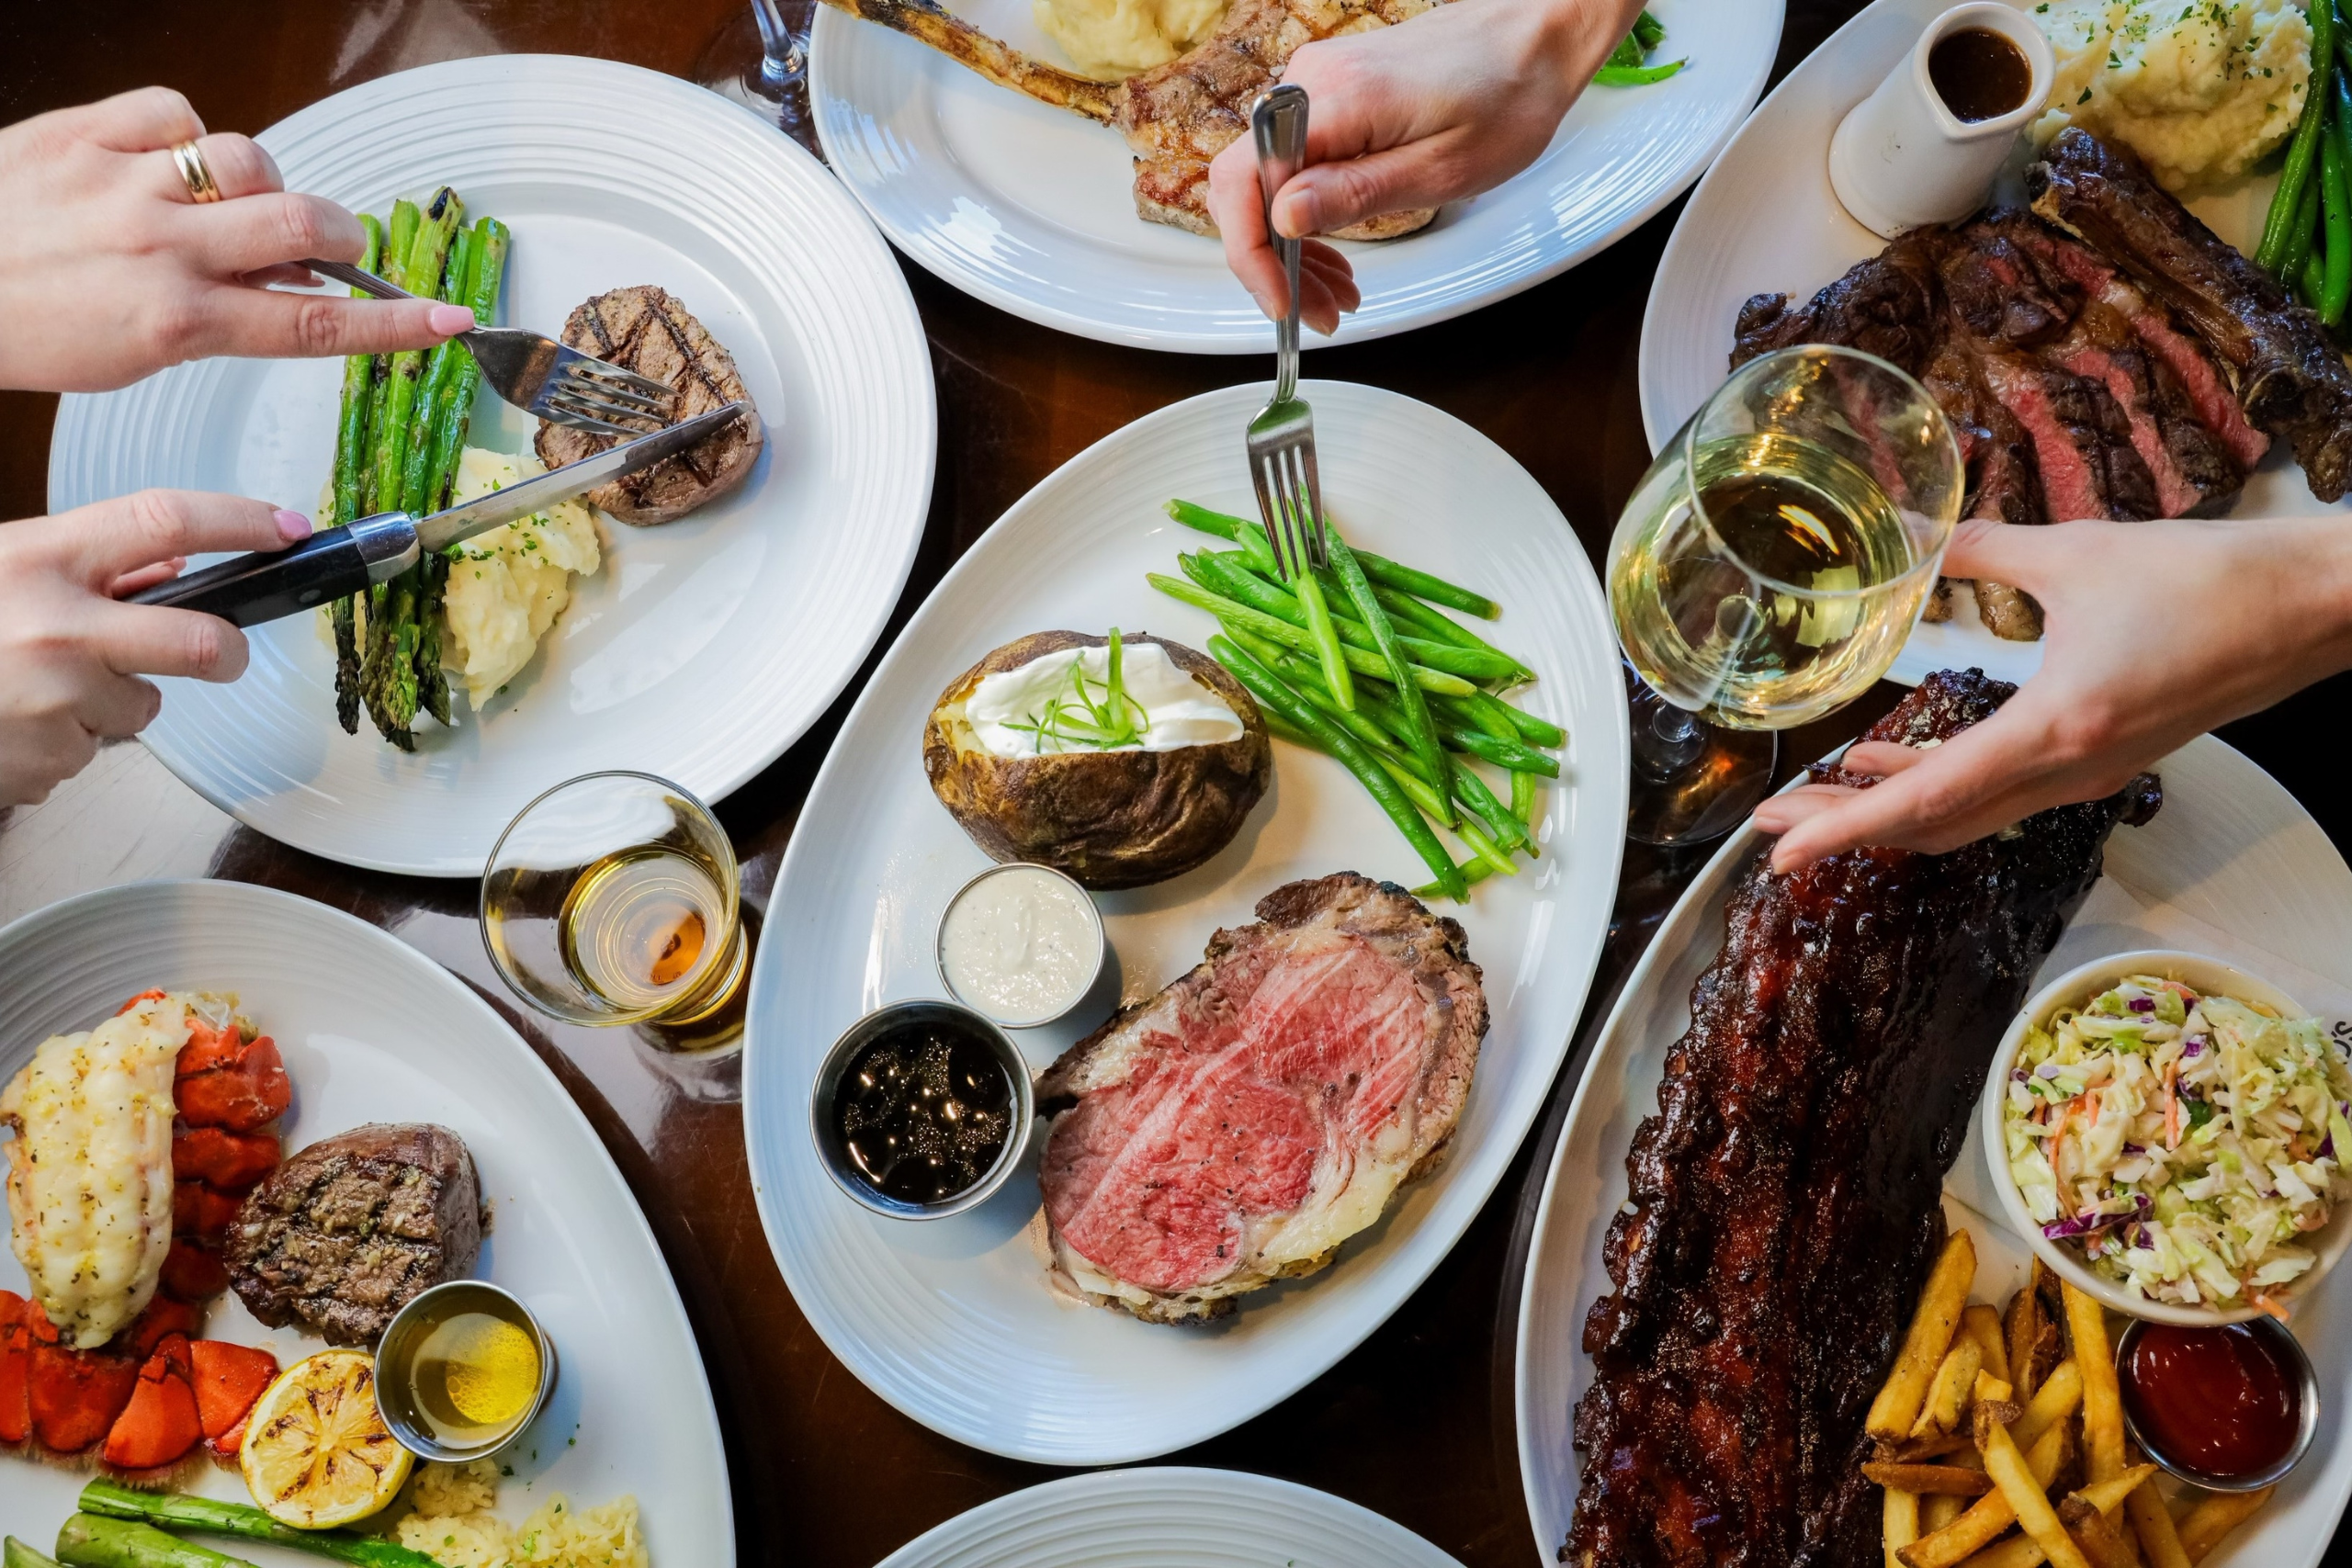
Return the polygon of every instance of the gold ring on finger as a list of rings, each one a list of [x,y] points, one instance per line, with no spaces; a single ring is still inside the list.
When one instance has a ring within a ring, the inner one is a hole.
[[[198,205],[223,200],[222,194],[198,143],[194,140],[174,145],[171,152],[191,200]]]

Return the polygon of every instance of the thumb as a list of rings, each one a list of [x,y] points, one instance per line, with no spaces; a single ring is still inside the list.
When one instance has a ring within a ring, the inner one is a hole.
[[[1437,140],[1425,139],[1338,162],[1313,164],[1304,169],[1282,187],[1273,205],[1274,225],[1287,236],[1329,233],[1380,215],[1442,205],[1458,185]]]
[[[281,357],[334,357],[431,347],[478,324],[465,306],[424,300],[382,301],[293,293],[248,287],[220,286],[209,296],[204,343],[192,356]]]
[[[1946,576],[1999,582],[2037,593],[2053,573],[2053,558],[2075,537],[2065,531],[2103,526],[2096,523],[2065,523],[2044,525],[2016,525],[1983,519],[1967,519],[1956,525],[1941,565]]]

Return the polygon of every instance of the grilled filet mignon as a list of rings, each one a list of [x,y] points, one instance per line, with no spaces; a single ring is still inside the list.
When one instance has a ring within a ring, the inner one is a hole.
[[[271,1327],[296,1324],[336,1345],[372,1345],[397,1311],[423,1290],[470,1271],[484,1231],[478,1180],[470,1153],[457,1134],[432,1124],[368,1124],[310,1145],[292,1156],[244,1199],[223,1247],[233,1290],[254,1317]]]
[[[1125,1010],[1063,1055],[1038,1087],[1041,1105],[1063,1104],[1048,1135],[1040,1177],[1052,1265],[1062,1282],[1095,1303],[1161,1323],[1214,1317],[1231,1311],[1239,1294],[1327,1267],[1346,1239],[1379,1220],[1401,1186],[1435,1169],[1459,1122],[1489,1019],[1480,975],[1459,923],[1434,915],[1401,887],[1343,873],[1279,886],[1257,905],[1258,923],[1214,934],[1203,963],[1156,996]]]
[[[574,310],[560,335],[569,346],[669,386],[678,393],[672,417],[686,419],[733,400],[752,402],[731,356],[680,302],[657,286],[622,288],[594,298]],[[586,492],[586,501],[627,524],[649,525],[674,521],[740,484],[755,464],[764,438],[755,410],[677,457]],[[544,422],[535,440],[536,452],[547,468],[555,468],[603,451],[621,438]]]

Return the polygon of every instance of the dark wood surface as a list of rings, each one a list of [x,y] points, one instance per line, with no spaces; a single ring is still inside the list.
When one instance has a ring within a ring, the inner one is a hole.
[[[119,748],[44,807],[0,818],[0,914],[13,915],[72,891],[140,875],[207,874],[281,886],[352,911],[397,932],[481,990],[549,1061],[596,1124],[650,1219],[694,1319],[726,1437],[742,1562],[863,1568],[948,1516],[1056,1473],[964,1449],[892,1411],[831,1359],[795,1305],[765,1246],[754,1211],[729,1073],[687,1073],[614,1032],[557,1028],[518,1010],[488,970],[474,927],[472,885],[357,873],[285,848],[239,827],[177,785],[137,748]],[[1533,1540],[1521,1498],[1513,1433],[1511,1360],[1521,1256],[1549,1149],[1592,1034],[1635,957],[1701,858],[1629,851],[1601,969],[1550,1111],[1448,1262],[1365,1345],[1273,1411],[1170,1461],[1256,1470],[1329,1490],[1396,1518],[1475,1568],[1526,1568],[1558,1544]],[[212,128],[254,131],[328,93],[384,73],[455,56],[527,51],[601,54],[688,76],[741,0],[9,0],[0,6],[0,122],[154,81],[185,90]],[[1597,559],[1618,506],[1646,464],[1634,382],[1639,321],[1678,204],[1604,254],[1565,276],[1464,321],[1314,356],[1311,374],[1378,383],[1443,407],[1494,437],[1546,486]],[[1265,376],[1264,361],[1151,355],[1031,327],[908,267],[937,375],[941,449],[929,526],[891,634],[963,549],[1011,502],[1085,446],[1150,410],[1210,388]],[[2343,845],[2347,821],[2330,743],[2347,692],[2339,681],[2225,732],[2297,794]],[[798,745],[719,807],[762,907],[813,775],[848,705],[848,697]],[[0,393],[0,518],[41,511],[53,398]],[[1856,9],[1855,0],[1792,0],[1780,63],[1784,72]],[[1884,685],[1843,715],[1786,738],[1784,768],[1843,741],[1894,701]]]

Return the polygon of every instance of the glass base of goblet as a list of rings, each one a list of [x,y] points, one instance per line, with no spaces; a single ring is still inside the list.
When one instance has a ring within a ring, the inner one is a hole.
[[[705,48],[694,70],[696,83],[753,111],[822,160],[809,104],[806,64],[808,31],[817,0],[783,0],[781,8],[796,37],[802,40],[797,72],[780,72],[772,68],[763,51],[761,33],[749,6],[741,6]]]
[[[1626,837],[1636,842],[1668,848],[1688,847],[1718,840],[1740,825],[1770,790],[1780,745],[1775,732],[1728,729],[1710,725],[1660,697],[1628,666],[1625,671],[1632,720],[1632,774]]]

